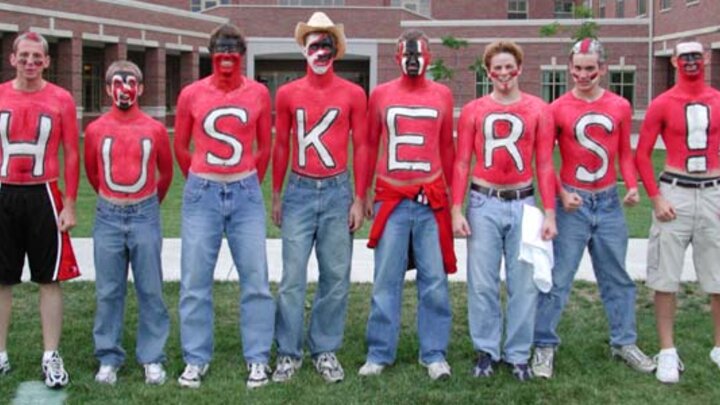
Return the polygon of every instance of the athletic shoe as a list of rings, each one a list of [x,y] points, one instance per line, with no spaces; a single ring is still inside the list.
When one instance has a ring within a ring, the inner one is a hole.
[[[44,381],[47,387],[52,388],[61,388],[66,386],[69,382],[69,376],[64,367],[63,360],[57,351],[54,351],[47,360],[43,360],[41,365]]]
[[[555,347],[536,347],[532,361],[532,371],[534,376],[542,378],[549,379],[553,376]]]
[[[441,360],[427,364],[420,362],[421,365],[427,368],[428,374],[432,380],[447,379],[451,376],[451,369],[449,365],[445,360]]]
[[[531,367],[526,363],[515,363],[517,364],[507,363],[511,368],[512,375],[519,381],[522,382],[528,381],[532,379],[533,375]]]
[[[203,377],[207,372],[209,368],[208,364],[201,365],[187,364],[183,372],[179,378],[178,377],[178,382],[181,387],[192,388],[199,388]]]
[[[114,385],[117,380],[117,367],[110,365],[101,365],[98,371],[95,376],[95,381],[101,384]]]
[[[478,351],[474,366],[472,372],[473,377],[491,377],[494,373],[492,357],[487,353],[482,351]]]
[[[319,355],[313,359],[313,363],[317,371],[327,383],[334,383],[342,381],[344,378],[344,371],[340,363],[333,352],[326,352]]]
[[[655,361],[657,362],[656,377],[659,381],[668,384],[673,384],[679,382],[680,372],[684,371],[684,365],[680,359],[675,349],[660,350],[662,351],[655,357]]]
[[[144,365],[145,383],[149,385],[161,385],[165,383],[166,379],[166,373],[162,364],[160,363],[150,363]]]
[[[359,369],[358,374],[361,376],[372,376],[379,375],[384,371],[385,365],[375,363],[368,361]]]
[[[656,364],[651,358],[641,351],[637,345],[633,344],[632,345],[616,346],[611,347],[612,357],[621,359],[628,365],[635,370],[644,373],[652,373],[656,368]]]
[[[719,367],[720,367],[720,347],[714,347],[710,353],[710,357],[713,362]],[[0,366],[0,370],[2,368],[1,364]]]
[[[260,387],[266,385],[269,381],[268,375],[271,371],[270,367],[266,364],[262,363],[249,363],[247,367],[249,374],[246,384],[247,387],[251,389]]]
[[[9,358],[5,352],[0,358],[0,375],[3,375],[9,373],[11,369]]]
[[[279,383],[286,382],[291,379],[296,372],[301,368],[302,364],[302,359],[295,359],[289,356],[279,356],[276,361],[276,367],[272,375],[272,380]]]

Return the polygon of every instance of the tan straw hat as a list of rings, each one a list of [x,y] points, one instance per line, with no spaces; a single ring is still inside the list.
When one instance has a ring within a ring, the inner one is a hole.
[[[302,47],[305,45],[304,40],[307,34],[315,32],[327,32],[335,37],[337,50],[336,59],[342,58],[345,53],[346,43],[343,24],[334,24],[330,18],[323,12],[315,12],[310,18],[307,23],[300,22],[296,25],[295,32],[295,38],[298,44]]]

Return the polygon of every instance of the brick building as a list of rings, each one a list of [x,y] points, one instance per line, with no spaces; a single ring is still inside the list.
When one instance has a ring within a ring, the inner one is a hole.
[[[52,65],[47,77],[72,91],[78,105],[78,116],[85,124],[99,115],[108,102],[103,86],[104,70],[113,59],[126,58],[135,61],[146,73],[146,90],[140,102],[146,111],[171,125],[177,95],[182,86],[211,72],[207,47],[210,30],[227,20],[241,27],[248,39],[248,50],[245,60],[246,74],[267,84],[273,94],[278,85],[304,74],[304,61],[292,37],[296,22],[306,20],[315,9],[323,9],[334,21],[344,23],[348,42],[347,56],[336,64],[336,72],[371,90],[376,84],[395,78],[399,73],[393,59],[396,38],[404,29],[418,28],[430,35],[433,54],[455,70],[454,79],[449,84],[454,91],[456,108],[490,90],[490,84],[485,76],[468,69],[481,54],[485,45],[496,39],[509,38],[522,45],[526,55],[521,82],[523,90],[551,100],[571,86],[566,64],[566,55],[571,43],[569,36],[583,21],[572,19],[574,6],[583,5],[593,11],[599,26],[599,35],[609,51],[609,72],[605,84],[632,101],[637,121],[641,119],[649,99],[670,86],[675,79],[669,60],[673,45],[678,39],[692,35],[713,49],[713,63],[708,69],[708,80],[720,88],[720,2],[713,0],[153,0],[145,1],[123,0],[16,0],[0,2],[0,79],[7,80],[14,74],[8,58],[16,33],[28,30],[40,32],[51,42]],[[440,38],[447,35],[467,40],[469,46],[456,51],[442,46]],[[555,37],[540,37],[540,28],[559,20],[563,28]]]

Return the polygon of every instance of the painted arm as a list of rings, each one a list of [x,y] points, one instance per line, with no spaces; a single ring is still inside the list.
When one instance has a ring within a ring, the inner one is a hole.
[[[272,201],[271,214],[273,222],[279,227],[281,225],[282,211],[282,207],[281,194],[289,160],[290,144],[290,130],[292,123],[292,115],[289,105],[287,92],[281,86],[276,95],[275,139],[272,154]]]
[[[466,105],[461,112],[458,125],[458,145],[457,152],[454,163],[454,170],[451,190],[452,194],[452,206],[451,211],[454,233],[460,236],[469,236],[471,232],[470,226],[462,212],[462,204],[464,200],[467,189],[468,178],[473,150],[475,130],[473,120],[474,110],[470,105]]]
[[[360,201],[364,200],[368,185],[367,177],[370,171],[366,166],[368,161],[368,157],[367,112],[367,99],[363,91],[359,90],[357,95],[353,97],[352,111],[350,116],[352,132],[353,154],[353,168],[355,187],[355,198]]]
[[[453,136],[453,113],[454,111],[452,94],[448,88],[444,101],[446,114],[442,123],[440,138],[440,148],[441,160],[447,186],[450,187],[452,183],[454,162],[455,158],[455,148]]]
[[[173,162],[169,139],[167,132],[164,126],[159,126],[159,130],[157,132],[157,167],[158,173],[157,190],[159,201],[162,202],[166,196],[172,182],[173,174]]]
[[[538,126],[535,138],[535,163],[539,189],[545,213],[545,217],[543,223],[541,231],[541,236],[543,240],[549,240],[554,238],[557,234],[555,207],[556,177],[553,164],[553,152],[555,141],[555,126],[553,116],[549,106],[543,105],[539,119]]]
[[[180,94],[178,100],[175,118],[174,150],[176,159],[183,175],[187,178],[192,159],[190,148],[190,144],[193,124],[193,118],[190,109],[190,97],[186,88]]]
[[[382,132],[382,112],[380,108],[380,95],[377,89],[371,93],[368,104],[367,120],[367,156],[366,179],[367,189],[371,188],[373,183],[377,162],[379,145]],[[369,220],[373,215],[373,203],[371,199],[372,192],[366,192],[365,215]]]
[[[269,92],[263,85],[260,97],[261,109],[257,130],[257,143],[254,158],[259,181],[262,184],[270,159],[270,155],[272,144],[272,110]]]
[[[630,143],[630,135],[632,124],[632,111],[628,102],[623,106],[623,116],[620,125],[620,134],[618,155],[620,170],[626,185],[627,191],[623,201],[626,206],[635,206],[639,201],[639,195],[637,187],[637,181],[632,151]]]
[[[640,130],[640,134],[635,157],[635,163],[640,177],[646,190],[648,195],[651,199],[659,195],[659,190],[654,177],[654,172],[651,157],[658,136],[662,130],[663,124],[662,115],[662,107],[656,103],[651,103],[648,109]]]
[[[66,193],[63,199],[63,208],[60,213],[58,219],[58,227],[61,232],[70,231],[76,224],[75,202],[77,198],[79,178],[79,137],[77,124],[76,107],[73,98],[68,96],[69,100],[64,105],[62,116],[62,137],[64,164],[63,168]]]
[[[97,160],[97,132],[95,131],[95,127],[92,123],[87,126],[85,131],[84,146],[84,165],[87,178],[91,186],[97,194],[99,191],[99,176]]]

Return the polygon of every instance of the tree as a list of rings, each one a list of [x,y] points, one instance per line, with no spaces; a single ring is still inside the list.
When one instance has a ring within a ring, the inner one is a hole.
[[[570,36],[574,42],[587,38],[593,38],[597,39],[598,35],[599,26],[593,19],[593,12],[590,8],[580,5],[573,8],[573,17],[576,19],[583,19],[582,23],[574,30]],[[566,33],[573,28],[565,26],[556,21],[552,23],[541,27],[539,32],[541,36],[545,37],[557,35],[559,33]]]

